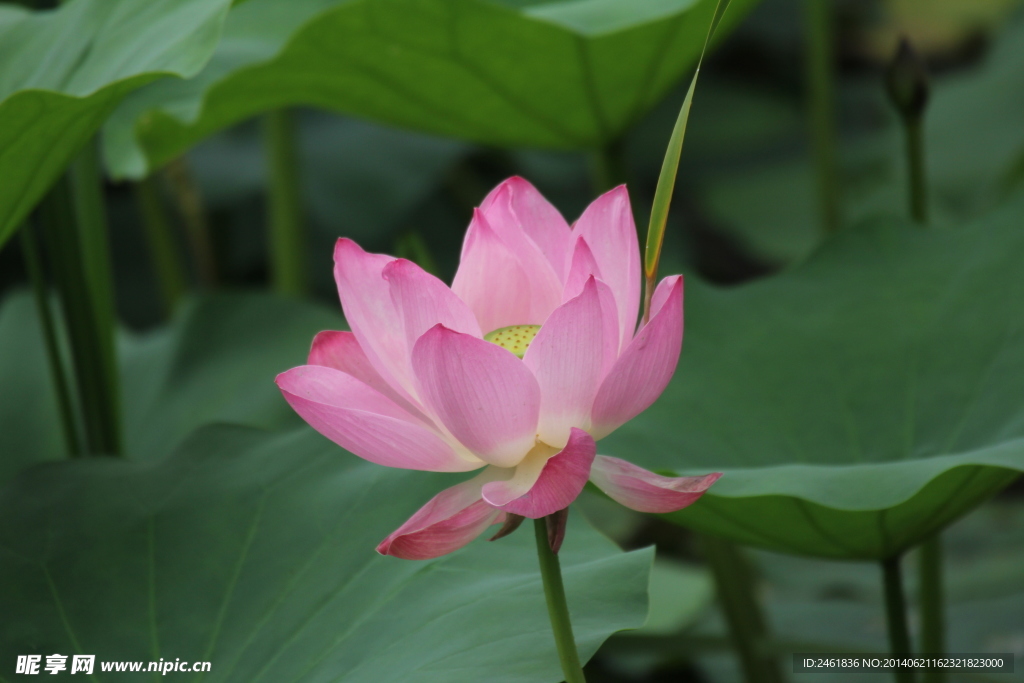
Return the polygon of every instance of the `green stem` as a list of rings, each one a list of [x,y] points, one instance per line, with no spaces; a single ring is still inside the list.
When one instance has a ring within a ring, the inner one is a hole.
[[[938,533],[921,544],[919,552],[919,597],[921,620],[921,628],[920,651],[931,656],[941,656],[945,651],[945,627],[942,570],[942,548],[941,537]],[[924,683],[941,683],[947,679],[941,669],[930,669],[923,674]]]
[[[302,216],[302,206],[293,120],[289,111],[277,110],[266,115],[264,121],[264,131],[269,171],[269,254],[272,282],[275,290],[285,295],[302,296],[307,292],[305,253],[305,233]]]
[[[534,519],[537,550],[549,616],[562,669],[565,676],[565,683],[585,683],[585,679],[574,639],[568,607],[566,600],[558,556],[552,550],[549,543],[546,519]]]
[[[59,182],[41,209],[56,285],[60,296],[71,348],[80,408],[83,416],[86,452],[92,454],[120,455],[121,451],[119,386],[114,345],[115,320],[108,237],[96,148],[90,143],[73,165],[68,176],[69,183]]]
[[[891,654],[898,657],[910,655],[912,651],[906,616],[906,603],[904,595],[900,566],[900,557],[896,556],[882,561],[885,603]],[[897,683],[913,683],[915,677],[912,669],[906,668],[896,668],[893,673]]]
[[[626,183],[627,175],[627,165],[625,159],[623,143],[619,140],[614,140],[590,153],[591,184],[595,195],[601,194],[621,184]]]
[[[835,232],[841,225],[841,207],[835,122],[835,107],[832,29],[832,0],[804,0],[805,15],[806,69],[806,86],[809,100],[812,152],[814,160],[821,223],[825,232]]]
[[[909,202],[911,215],[914,221],[922,225],[928,224],[927,201],[927,191],[924,156],[923,121],[921,116],[911,116],[904,119],[905,127],[906,147],[909,181]]]
[[[173,237],[173,231],[165,213],[159,190],[153,178],[149,177],[134,184],[135,195],[151,258],[156,272],[157,281],[166,316],[170,317],[184,296],[187,280],[184,266]]]
[[[780,683],[783,679],[777,657],[770,652],[766,645],[769,639],[767,624],[754,590],[754,576],[748,561],[737,546],[729,541],[708,535],[701,535],[701,544],[704,556],[710,567],[716,583],[717,595],[728,624],[731,638],[738,654],[745,678],[750,683]]]
[[[28,224],[21,227],[20,236],[24,260],[32,285],[38,315],[43,333],[51,376],[57,400],[65,446],[71,457],[79,457],[81,453],[70,389],[59,347],[48,291],[34,238]]]
[[[203,288],[213,288],[218,281],[215,253],[201,193],[198,185],[193,177],[185,157],[181,156],[168,163],[163,172],[185,229],[185,233],[199,285]]]

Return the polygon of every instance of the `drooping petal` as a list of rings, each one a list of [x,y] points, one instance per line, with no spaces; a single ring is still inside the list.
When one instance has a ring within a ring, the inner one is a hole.
[[[381,542],[376,549],[379,553],[406,559],[420,560],[438,557],[457,550],[472,541],[491,525],[504,521],[505,513],[490,506],[481,499],[481,486],[492,478],[492,474],[486,470],[478,476],[443,491],[433,498],[400,527]]]
[[[682,477],[668,477],[656,474],[624,460],[605,456],[597,456],[592,466],[590,480],[612,499],[629,508],[645,513],[668,513],[684,508],[696,501],[722,474],[714,473],[702,476]]]
[[[586,209],[575,225],[574,236],[585,238],[600,269],[602,280],[612,289],[617,305],[623,347],[632,337],[636,326],[640,303],[641,267],[638,240],[626,186],[619,186],[599,197]]]
[[[591,276],[580,294],[555,310],[540,330],[524,355],[523,362],[534,374],[541,389],[540,415],[537,431],[539,439],[549,445],[560,447],[567,442],[572,427],[589,428],[590,414],[605,365],[605,327],[597,281]]]
[[[383,269],[383,276],[390,286],[393,303],[402,319],[409,356],[415,343],[424,332],[439,323],[450,329],[477,337],[482,337],[482,333],[474,315],[467,305],[440,280],[410,261],[396,258]]]
[[[571,249],[572,238],[571,229],[559,211],[545,199],[532,184],[520,177],[512,177],[503,182],[488,194],[481,204],[481,210],[502,240],[520,256],[524,264],[532,262],[534,253],[538,252],[543,256],[559,283],[564,280]]]
[[[585,431],[574,428],[565,447],[558,453],[548,458],[538,472],[534,462],[523,462],[529,470],[529,475],[485,484],[481,490],[485,501],[507,512],[535,519],[549,515],[566,507],[576,499],[586,484],[596,452],[596,445],[592,437]]]
[[[454,447],[428,426],[408,413],[396,403],[365,383],[339,370],[322,366],[308,365],[294,368],[279,375],[276,381],[285,398],[295,411],[318,432],[358,456],[375,463],[391,467],[432,471],[466,471],[480,468],[485,463]]]
[[[437,325],[422,335],[413,350],[412,363],[418,382],[420,394],[453,436],[481,459],[501,467],[516,466],[534,444],[540,403],[540,389],[533,375],[520,360],[508,351],[494,344]]]
[[[683,284],[681,276],[672,276],[666,285],[667,291],[663,304],[647,325],[640,329],[624,350],[603,381],[595,399],[591,420],[593,434],[598,440],[650,406],[660,395],[672,377],[678,362],[683,336]]]
[[[426,420],[419,409],[404,398],[384,380],[371,363],[352,332],[342,331],[322,331],[315,336],[306,364],[335,368],[350,375],[370,386],[399,405],[411,414]]]
[[[485,333],[503,327],[520,324],[542,324],[544,320],[531,318],[531,288],[528,276],[515,254],[502,242],[478,209],[475,214],[466,235],[459,267],[452,284],[452,290],[475,314],[481,330]]]
[[[396,259],[386,255],[366,253],[352,240],[342,238],[336,243],[334,273],[343,310],[347,321],[367,358],[381,377],[399,393],[415,403],[415,399],[411,393],[412,383],[409,373],[408,354],[402,318],[392,300],[389,284],[383,278],[383,269]]]

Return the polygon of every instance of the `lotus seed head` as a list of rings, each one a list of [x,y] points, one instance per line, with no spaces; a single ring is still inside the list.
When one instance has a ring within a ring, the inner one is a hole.
[[[527,350],[541,328],[541,325],[515,325],[496,329],[483,336],[486,341],[493,343],[511,352],[519,358],[523,358]]]

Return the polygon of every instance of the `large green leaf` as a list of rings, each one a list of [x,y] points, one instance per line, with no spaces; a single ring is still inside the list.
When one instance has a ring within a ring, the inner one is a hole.
[[[694,471],[724,470],[725,475],[698,504],[669,517],[675,521],[742,542],[790,552],[841,558],[881,558],[902,551],[953,520],[996,491],[1024,469],[1024,275],[1023,200],[1018,200],[971,227],[929,230],[882,220],[842,232],[802,265],[780,275],[734,289],[718,289],[690,280],[687,301],[687,332],[679,370],[660,401],[601,444],[603,452],[632,458],[649,466]]]
[[[200,430],[172,456],[156,462],[78,461],[29,469],[0,493],[0,585],[15,587],[0,594],[0,661],[13,663],[17,654],[95,654],[98,660],[204,660],[213,662],[209,674],[177,677],[194,681],[335,681],[376,683],[541,682],[562,680],[547,615],[531,533],[522,531],[495,544],[480,541],[466,550],[435,561],[412,562],[376,555],[374,545],[452,477],[391,470],[359,461],[308,429],[273,436],[233,426]],[[583,657],[589,657],[612,632],[640,626],[645,619],[652,550],[623,553],[573,514],[561,556],[575,631]],[[93,680],[152,680],[152,674],[100,673]]]
[[[119,343],[125,446],[128,457],[143,458],[167,455],[196,427],[213,422],[227,422],[265,428],[280,428],[301,423],[281,397],[273,381],[275,374],[303,362],[314,334],[324,329],[342,329],[341,314],[317,306],[267,295],[243,294],[214,294],[193,299],[168,327],[146,335],[122,334]],[[65,457],[59,429],[60,421],[34,305],[27,293],[10,296],[0,311],[0,381],[6,389],[0,397],[0,484],[29,462]]]
[[[497,145],[589,149],[613,139],[657,101],[698,59],[716,0],[656,0],[644,3],[586,0],[502,4],[485,0],[298,0],[285,4],[273,0],[250,0],[231,12],[220,46],[207,68],[192,81],[154,84],[125,101],[106,127],[106,159],[114,175],[136,177],[167,161],[210,133],[263,111],[283,106],[309,105],[448,136]],[[735,23],[756,0],[734,1],[725,21]]]
[[[85,143],[92,137],[115,107],[130,92],[165,75],[188,77],[199,71],[212,54],[231,3],[227,0],[75,0],[54,11],[32,12],[10,5],[0,5],[0,179],[0,245],[4,242]]]

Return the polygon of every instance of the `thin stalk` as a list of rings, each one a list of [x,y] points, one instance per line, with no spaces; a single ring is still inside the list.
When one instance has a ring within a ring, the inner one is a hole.
[[[748,683],[781,683],[783,679],[778,659],[767,646],[769,640],[768,627],[754,590],[754,576],[748,561],[737,546],[729,541],[707,535],[701,535],[701,547],[715,579],[718,598],[729,626],[730,635]]]
[[[167,317],[172,315],[183,297],[186,290],[187,279],[184,266],[173,237],[172,227],[166,216],[158,187],[152,177],[148,177],[134,184],[134,192],[151,259],[153,264],[164,310]]]
[[[66,182],[59,182],[41,209],[56,284],[60,297],[72,354],[78,397],[84,425],[85,452],[93,454],[120,455],[121,449],[119,385],[114,346],[115,321],[108,235],[96,147],[90,143],[72,166]]]
[[[883,578],[886,613],[891,654],[897,657],[907,656],[911,655],[911,644],[906,615],[906,603],[903,588],[900,567],[900,556],[895,556],[881,562]],[[915,678],[913,670],[908,668],[895,668],[894,677],[898,683],[913,683]]]
[[[59,347],[47,286],[35,242],[29,225],[23,225],[20,231],[20,235],[23,257],[32,285],[37,311],[43,334],[52,382],[57,400],[65,446],[70,457],[79,457],[82,453],[76,425],[72,396]]]
[[[291,114],[286,110],[277,110],[267,114],[264,119],[264,134],[269,170],[269,208],[268,245],[272,284],[275,290],[286,295],[301,296],[307,293],[305,253],[305,236],[294,127]]]
[[[909,181],[909,203],[911,216],[915,222],[924,225],[928,223],[927,200],[927,191],[924,156],[923,121],[922,116],[913,116],[904,118],[905,124],[906,147]]]
[[[181,156],[168,163],[163,173],[184,225],[186,237],[200,287],[210,289],[217,284],[218,279],[214,249],[201,192],[192,174],[185,157]]]
[[[942,546],[940,533],[927,540],[920,546],[918,559],[919,581],[919,598],[921,621],[920,651],[931,656],[941,656],[945,651],[945,627],[942,570]],[[923,673],[924,683],[941,683],[947,679],[941,669],[930,669]]]
[[[824,232],[835,232],[841,225],[841,206],[835,119],[835,97],[832,33],[832,0],[804,0],[805,17],[806,71],[805,76],[809,111],[812,153],[814,162],[821,224]]]
[[[549,542],[547,524],[544,518],[534,520],[537,551],[549,616],[562,669],[565,676],[565,683],[585,683],[585,679],[574,639],[558,556],[552,550]]]

